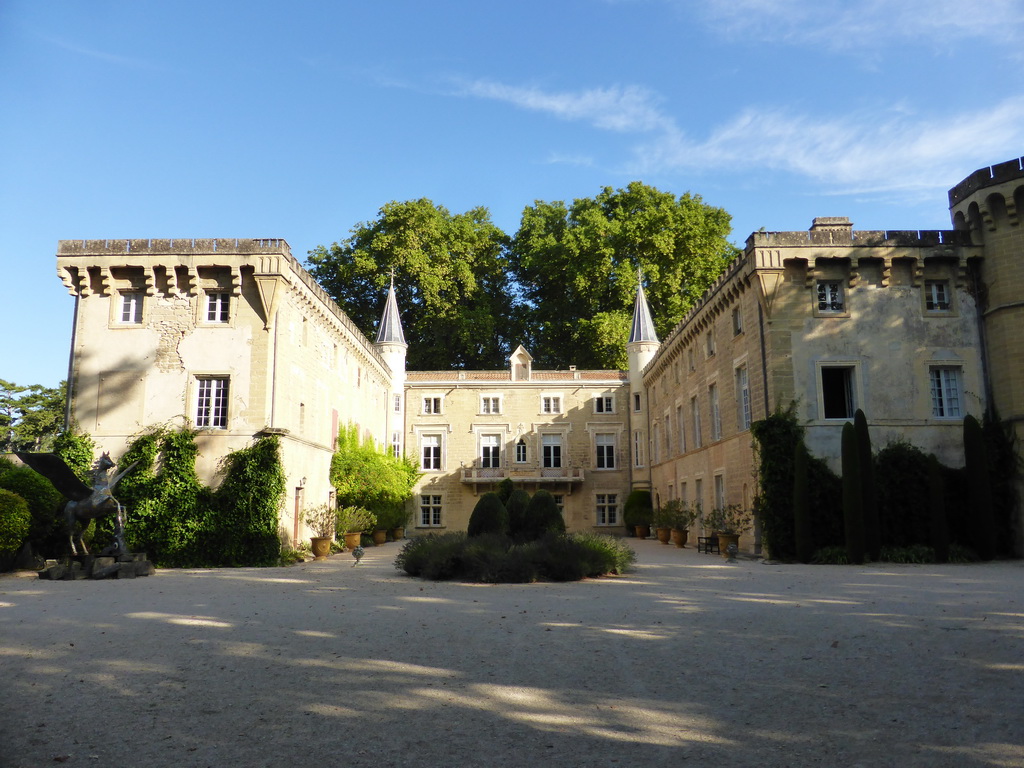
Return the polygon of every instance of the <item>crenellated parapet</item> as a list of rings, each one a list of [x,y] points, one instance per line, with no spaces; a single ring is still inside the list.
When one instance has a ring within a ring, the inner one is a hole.
[[[969,233],[975,242],[984,243],[985,233],[994,232],[1004,225],[1012,229],[1020,226],[1020,212],[1024,205],[1024,157],[976,171],[950,190],[949,197],[951,217],[955,228]]]

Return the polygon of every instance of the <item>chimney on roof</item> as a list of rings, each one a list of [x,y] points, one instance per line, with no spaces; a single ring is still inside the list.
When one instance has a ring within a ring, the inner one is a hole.
[[[852,232],[852,223],[848,217],[815,217],[809,231],[837,231]]]

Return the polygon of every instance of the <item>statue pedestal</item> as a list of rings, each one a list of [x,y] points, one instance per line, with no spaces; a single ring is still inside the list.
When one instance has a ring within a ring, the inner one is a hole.
[[[134,578],[148,576],[155,572],[155,568],[144,553],[129,553],[124,555],[110,556],[76,555],[63,562],[47,561],[46,566],[39,574],[39,578],[50,580],[102,579],[107,578]]]

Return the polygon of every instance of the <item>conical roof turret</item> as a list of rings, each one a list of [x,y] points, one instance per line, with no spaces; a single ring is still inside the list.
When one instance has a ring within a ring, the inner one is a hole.
[[[638,287],[635,302],[632,325],[629,339],[629,343],[645,342],[654,343],[659,343],[654,324],[642,285],[642,279],[638,279]]]
[[[378,330],[375,344],[406,344],[405,338],[400,319],[392,274],[392,278],[383,313]]]

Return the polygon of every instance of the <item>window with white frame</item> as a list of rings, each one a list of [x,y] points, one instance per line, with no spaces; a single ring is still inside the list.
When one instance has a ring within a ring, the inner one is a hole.
[[[925,280],[925,296],[926,310],[930,312],[947,312],[951,308],[949,296],[949,284],[947,280]]]
[[[393,409],[395,413],[401,412],[402,408],[402,395],[396,393],[393,397]]]
[[[957,366],[934,366],[929,369],[932,406],[932,413],[935,418],[961,418],[963,414],[961,402],[961,369]]]
[[[515,448],[515,463],[526,463],[527,459],[527,446],[524,438],[520,438],[516,443]]]
[[[643,432],[637,429],[633,434],[633,444],[634,466],[639,467],[644,466],[643,436]]]
[[[619,524],[619,520],[617,500],[617,494],[613,493],[598,493],[596,496],[596,525],[601,526],[613,526]]]
[[[694,448],[700,448],[702,445],[701,419],[698,402],[698,398],[694,396],[690,400],[693,425]]]
[[[713,384],[709,386],[709,398],[711,418],[712,440],[716,441],[722,439],[722,426],[719,399],[719,392],[717,384]]]
[[[422,400],[423,408],[422,413],[427,415],[434,414],[440,414],[442,411],[442,397],[423,397]]]
[[[703,479],[696,479],[694,482],[694,504],[699,514],[701,514],[703,510]]]
[[[442,524],[442,496],[435,494],[420,494],[419,527],[440,527]]]
[[[651,444],[652,452],[652,463],[657,464],[660,460],[660,449],[661,427],[659,422],[655,421],[652,425],[652,439]]]
[[[706,357],[710,358],[716,354],[715,338],[713,330],[708,330],[706,334]]]
[[[203,377],[197,379],[197,395],[196,426],[200,428],[206,428],[223,429],[227,427],[228,416],[227,411],[228,405],[229,377]]]
[[[842,282],[841,280],[819,280],[817,283],[817,307],[819,312],[826,313],[840,313],[845,311]]]
[[[719,473],[714,476],[715,509],[724,509],[726,505],[725,498],[725,493],[724,478],[723,474]]]
[[[596,461],[595,465],[597,469],[615,469],[615,438],[614,434],[595,434],[596,457]]]
[[[562,446],[561,435],[553,434],[546,434],[542,436],[542,464],[544,468],[560,468],[562,465]]]
[[[496,468],[500,467],[500,436],[495,434],[486,434],[481,436],[481,468]]]
[[[751,408],[749,384],[747,368],[743,365],[736,368],[735,373],[737,405],[737,419],[739,431],[743,431],[749,429],[751,424]]]
[[[397,458],[400,458],[402,453],[401,448],[401,433],[398,431],[393,431],[392,436],[391,445],[392,455]]]
[[[500,397],[492,396],[481,397],[480,408],[480,414],[501,414],[501,406]]]
[[[613,396],[607,395],[601,395],[594,398],[594,413],[614,413],[614,400]]]
[[[230,312],[230,293],[224,292],[213,292],[206,294],[206,322],[222,324],[229,322]]]
[[[732,321],[733,335],[735,336],[740,335],[743,331],[742,315],[739,306],[733,308],[732,313]]]
[[[144,294],[140,292],[127,292],[120,294],[120,303],[119,322],[123,324],[141,324],[143,320],[143,306]]]
[[[561,397],[554,395],[546,395],[541,397],[541,412],[547,414],[554,414],[561,413]]]
[[[564,494],[552,494],[555,504],[558,509],[560,514],[564,517]]]
[[[438,434],[426,434],[421,436],[421,469],[430,471],[432,470],[436,471],[442,468],[441,458],[442,454],[442,437]]]
[[[853,419],[855,409],[854,394],[854,366],[821,366],[820,371],[820,377],[822,412],[822,419]]]

